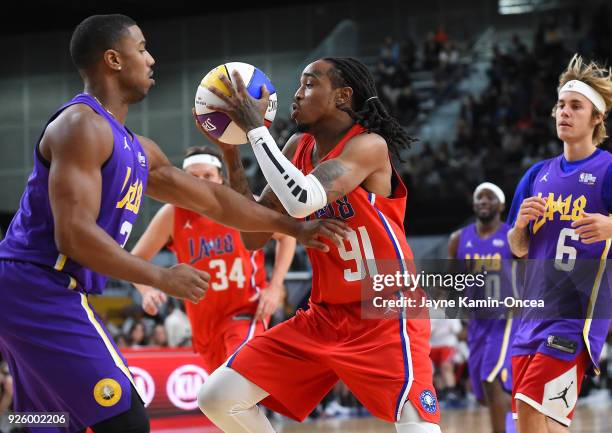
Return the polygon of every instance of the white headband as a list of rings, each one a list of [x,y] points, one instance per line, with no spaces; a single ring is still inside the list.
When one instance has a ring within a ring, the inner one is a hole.
[[[221,161],[216,156],[209,154],[196,154],[188,157],[184,159],[183,163],[182,168],[185,169],[189,166],[194,164],[201,163],[210,164],[221,169],[222,165]]]
[[[559,95],[565,91],[571,91],[576,92],[581,94],[591,101],[597,110],[601,113],[605,113],[606,109],[606,106],[604,98],[597,91],[587,84],[581,81],[577,80],[571,80],[564,85],[559,91]]]
[[[505,204],[505,195],[501,189],[496,185],[490,182],[484,182],[479,185],[476,188],[473,195],[475,201],[477,196],[482,190],[487,189],[491,191],[496,195],[500,202],[500,203]]]

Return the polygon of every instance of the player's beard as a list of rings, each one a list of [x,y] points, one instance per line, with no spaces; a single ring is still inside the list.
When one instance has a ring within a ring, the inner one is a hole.
[[[496,214],[496,212],[493,212],[492,210],[492,212],[484,214],[479,214],[477,217],[481,222],[486,224],[490,222],[495,218]]]

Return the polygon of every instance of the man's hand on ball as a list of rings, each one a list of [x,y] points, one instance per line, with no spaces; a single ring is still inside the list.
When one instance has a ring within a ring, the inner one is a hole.
[[[214,87],[208,87],[209,91],[221,99],[224,103],[225,107],[208,104],[207,108],[214,111],[219,111],[228,115],[234,123],[246,132],[264,125],[264,116],[267,109],[270,93],[264,84],[262,87],[262,97],[258,99],[253,98],[248,92],[244,83],[238,71],[234,71],[232,75],[233,79],[236,84],[236,89],[224,74],[219,77],[227,88],[230,94],[229,96]]]
[[[195,123],[196,127],[206,138],[212,142],[217,146],[224,152],[236,150],[237,147],[233,145],[225,143],[219,140],[215,137],[203,127],[199,120],[198,120],[195,108],[192,108],[192,113]]]

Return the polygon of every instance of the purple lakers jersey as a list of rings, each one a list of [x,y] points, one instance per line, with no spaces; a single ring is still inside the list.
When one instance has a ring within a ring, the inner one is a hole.
[[[513,256],[508,244],[507,235],[509,227],[506,223],[502,222],[496,232],[484,239],[478,234],[476,224],[468,225],[461,230],[456,258],[462,262],[464,268],[470,272],[486,273],[484,287],[469,287],[466,294],[471,299],[489,299],[502,301],[507,297],[511,297],[515,295],[513,272]],[[498,308],[488,308],[478,312],[474,317],[485,318],[503,318],[506,308],[502,306]]]
[[[34,154],[34,167],[20,202],[20,207],[10,225],[5,238],[0,244],[0,258],[32,263],[52,268],[70,275],[71,287],[89,293],[101,293],[106,281],[105,277],[86,268],[62,254],[57,248],[54,238],[54,222],[49,197],[49,163],[41,156],[37,143]],[[47,125],[55,119],[66,108],[75,104],[83,104],[88,106],[107,121],[113,132],[114,147],[111,156],[101,168],[102,184],[100,209],[97,224],[122,246],[126,243],[139,212],[147,181],[148,165],[145,153],[137,137],[103,108],[95,98],[87,94],[79,94],[61,108],[52,116]]]
[[[577,167],[566,172],[562,169],[563,155],[544,162],[532,180],[530,195],[542,197],[546,202],[545,214],[530,224],[530,239],[525,276],[525,298],[545,300],[545,308],[522,309],[521,323],[515,339],[513,354],[522,355],[540,352],[562,359],[571,359],[586,348],[596,367],[610,323],[609,306],[610,293],[609,276],[606,266],[610,253],[610,240],[589,244],[582,242],[579,236],[571,226],[572,222],[579,220],[585,212],[609,215],[610,210],[603,198],[604,179],[612,161],[612,154],[599,150]],[[565,340],[565,347],[560,349],[554,340]]]

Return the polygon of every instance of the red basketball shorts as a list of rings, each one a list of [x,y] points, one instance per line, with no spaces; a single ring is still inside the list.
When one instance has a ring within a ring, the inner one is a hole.
[[[587,351],[583,351],[570,361],[565,361],[540,353],[534,355],[512,356],[513,383],[512,396],[512,411],[516,420],[520,416],[517,412],[517,400],[520,400],[547,416],[566,426],[570,425],[574,412],[577,400],[586,371],[591,362]]]
[[[274,327],[250,341],[227,361],[229,366],[270,394],[262,403],[273,410],[299,421],[304,420],[336,383],[340,379],[373,415],[390,422],[397,422],[406,399],[410,400],[425,422],[439,423],[439,407],[432,381],[432,365],[429,356],[430,323],[428,319],[406,319],[400,311],[393,319],[361,319],[361,303],[351,304],[312,304],[308,311],[299,311],[295,317]]]
[[[442,346],[438,347],[431,348],[430,357],[434,365],[439,368],[442,364],[448,361],[451,361],[456,351],[455,347],[449,346]]]
[[[202,356],[207,372],[210,374],[220,366],[235,352],[243,345],[259,334],[263,333],[265,329],[264,322],[260,320],[256,322],[253,319],[249,320],[237,320],[229,319],[226,323],[218,328],[218,334],[211,338],[209,345],[199,354]]]

